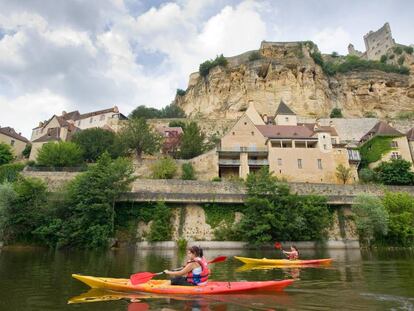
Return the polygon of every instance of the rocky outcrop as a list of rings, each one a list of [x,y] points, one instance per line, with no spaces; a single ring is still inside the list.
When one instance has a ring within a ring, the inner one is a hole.
[[[382,72],[377,70],[357,71],[329,76],[324,73],[321,67],[315,63],[311,55],[315,48],[302,42],[286,43],[271,43],[263,42],[259,51],[248,52],[239,56],[228,58],[229,63],[226,67],[218,66],[212,68],[207,76],[202,78],[197,72],[190,75],[189,84],[185,95],[176,97],[175,102],[190,118],[237,119],[247,107],[249,102],[253,101],[257,110],[262,114],[273,114],[282,98],[299,116],[326,117],[335,106],[341,108],[345,117],[361,117],[370,113],[374,113],[381,118],[392,118],[400,111],[414,111],[414,80],[412,75],[406,75]],[[251,53],[256,53],[256,57],[250,57]]]

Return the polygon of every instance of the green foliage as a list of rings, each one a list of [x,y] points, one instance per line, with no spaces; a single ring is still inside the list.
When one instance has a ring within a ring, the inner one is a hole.
[[[10,163],[13,159],[14,158],[13,153],[10,146],[4,143],[0,142],[0,165],[2,165]]]
[[[185,131],[186,126],[186,122],[178,120],[174,120],[170,122],[169,123],[168,127],[180,127]]]
[[[7,211],[9,210],[13,203],[16,199],[17,195],[13,188],[12,184],[8,182],[3,182],[5,183],[0,183],[0,240],[3,241],[5,240],[4,231],[6,226],[7,218]]]
[[[394,48],[394,53],[398,54],[396,55],[401,55],[403,51],[402,47],[398,46],[397,46],[395,47]]]
[[[258,60],[262,58],[261,54],[257,51],[255,51],[251,53],[248,58],[249,61],[253,61]]]
[[[220,177],[216,176],[217,177],[213,177],[211,181],[214,182],[221,182],[222,181]]]
[[[144,118],[131,118],[128,122],[122,129],[119,134],[119,143],[129,150],[133,150],[135,154],[140,161],[143,153],[152,154],[160,150],[161,143],[162,137],[149,126]]]
[[[58,141],[60,142],[50,142],[43,145],[39,151],[37,158],[37,162],[39,166],[54,167],[75,167],[81,165],[83,162],[82,151],[80,147],[76,144],[71,142]]]
[[[140,118],[146,119],[163,118],[181,118],[185,117],[184,111],[176,105],[172,103],[172,104],[168,105],[160,110],[150,107],[146,107],[145,105],[141,105],[136,108],[130,113],[129,118],[137,119]],[[179,92],[177,88],[177,90],[177,95]]]
[[[333,108],[330,114],[330,118],[343,118],[342,112],[340,108],[334,107],[336,108]]]
[[[196,179],[195,172],[194,168],[191,163],[183,163],[182,166],[182,175],[181,179],[186,180],[194,180]]]
[[[364,112],[363,116],[366,118],[377,118],[377,114],[375,112],[371,111],[367,112]]]
[[[409,120],[414,119],[414,111],[402,111],[404,112],[400,112],[397,114],[397,118],[401,120]]]
[[[371,163],[375,162],[381,159],[382,155],[383,155],[392,150],[391,143],[393,137],[380,136],[376,136],[366,142],[360,147],[358,148],[361,156],[361,167],[367,167]]]
[[[413,49],[414,51],[413,47],[409,46],[406,46],[403,48],[406,53],[411,55],[412,53],[413,55]]]
[[[184,238],[179,238],[177,241],[178,250],[181,252],[184,252],[187,248],[188,243],[186,239]]]
[[[6,181],[10,182],[14,182],[17,178],[18,177],[20,172],[24,169],[25,165],[21,163],[12,163],[10,164],[5,164],[1,166],[0,167],[0,183],[2,183]]]
[[[186,91],[182,89],[177,89],[176,92],[176,96],[185,96],[186,95]]]
[[[344,164],[339,164],[336,168],[336,177],[344,183],[342,184],[346,184],[348,180],[352,177],[351,169],[349,166],[348,168],[343,165]]]
[[[151,166],[152,176],[155,179],[172,179],[176,173],[177,169],[177,166],[174,160],[170,157],[165,157],[159,160]]]
[[[151,225],[150,231],[147,237],[150,242],[162,241],[166,241],[171,240],[172,236],[172,232],[171,219],[172,216],[171,209],[166,206],[164,202],[158,202],[156,206],[153,211],[153,221]]]
[[[394,53],[393,55],[392,53],[389,57],[390,60],[394,59],[395,57]]]
[[[27,144],[22,152],[23,157],[27,159],[28,158],[29,158],[31,152],[32,146],[31,144]]]
[[[220,241],[238,241],[242,239],[242,237],[239,233],[237,224],[235,224],[235,212],[241,212],[244,210],[243,206],[238,205],[218,204],[214,203],[212,204],[205,204],[203,207],[206,217],[206,223],[210,225],[213,230],[215,240]]]
[[[372,183],[376,182],[377,178],[376,173],[371,169],[367,167],[363,168],[359,171],[359,180],[363,183]]]
[[[111,131],[105,130],[101,128],[90,128],[76,133],[72,139],[72,142],[76,143],[82,150],[83,154],[83,159],[88,162],[94,162],[105,152],[107,152],[114,158],[121,155],[119,152],[123,147],[120,145],[116,146],[116,138],[115,134]]]
[[[191,122],[186,125],[186,127],[181,139],[179,157],[185,159],[189,159],[197,156],[203,153],[205,149],[204,141],[205,137],[204,133],[202,133],[196,122]]]
[[[380,182],[387,185],[414,185],[414,173],[410,170],[412,163],[403,159],[391,159],[391,161],[385,162],[381,162],[380,165],[375,168],[375,172],[377,173],[377,177]]]
[[[387,234],[388,230],[388,221],[389,217],[388,213],[380,199],[376,197],[371,196],[364,194],[360,194],[356,197],[355,204],[351,207],[354,214],[355,222],[361,241],[370,245],[375,239]]]
[[[401,66],[402,65],[403,65],[405,58],[404,56],[400,56],[398,59],[397,63]]]
[[[335,51],[334,50],[331,54],[331,57],[335,58],[339,57],[339,54]]]
[[[239,234],[252,244],[259,244],[268,243],[275,240],[320,240],[326,237],[328,227],[330,226],[332,217],[327,205],[326,198],[319,196],[309,196],[301,197],[290,194],[287,184],[279,183],[275,177],[270,174],[267,168],[263,168],[257,173],[248,175],[246,183],[248,192],[248,196],[245,212],[239,226]]]
[[[380,59],[381,64],[382,63],[386,63],[387,59],[387,55],[382,55]]]
[[[383,199],[383,203],[389,215],[388,232],[387,236],[384,237],[384,241],[389,245],[408,246],[414,246],[414,197],[404,192],[387,192]]]
[[[134,180],[133,173],[133,168],[131,162],[126,159],[120,158],[112,160],[108,154],[104,153],[98,160],[96,165],[89,167],[87,172],[79,175],[69,184],[66,196],[65,208],[63,212],[55,214],[55,221],[50,224],[57,227],[57,246],[62,247],[93,248],[99,248],[106,247],[108,239],[114,234],[115,200],[124,192],[128,190],[130,183]],[[45,226],[38,231],[46,233],[50,226]]]
[[[211,69],[217,66],[223,66],[223,67],[227,66],[228,61],[227,60],[223,55],[222,53],[220,56],[215,56],[217,57],[213,60],[211,59],[204,62],[199,66],[199,72],[201,76],[206,77]]]
[[[33,233],[42,223],[44,211],[47,204],[48,197],[46,184],[39,179],[33,178],[25,178],[21,177],[13,183],[13,194],[8,187],[8,189],[3,187],[3,191],[7,192],[7,199],[2,202],[3,208],[3,237],[8,242],[23,242],[25,243],[36,242],[36,239]]]

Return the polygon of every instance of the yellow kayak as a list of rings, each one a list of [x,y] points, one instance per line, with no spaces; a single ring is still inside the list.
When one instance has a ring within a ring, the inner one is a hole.
[[[241,257],[235,256],[235,258],[241,261],[246,264],[251,265],[264,265],[287,266],[302,266],[325,265],[329,265],[334,260],[331,258],[322,259],[304,260],[299,260],[277,259],[269,259],[265,258],[261,259],[253,258]]]

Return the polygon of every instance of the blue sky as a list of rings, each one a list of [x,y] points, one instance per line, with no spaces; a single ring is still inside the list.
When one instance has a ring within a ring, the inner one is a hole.
[[[62,111],[78,110],[84,112],[101,109],[117,105],[123,113],[127,114],[135,107],[142,104],[160,108],[172,102],[176,88],[186,88],[189,73],[197,71],[199,63],[220,53],[230,56],[258,48],[262,40],[276,41],[314,40],[324,53],[335,51],[345,54],[348,43],[352,42],[357,49],[364,50],[362,36],[370,30],[376,30],[388,21],[397,43],[414,44],[414,1],[377,1],[293,0],[289,1],[253,0],[228,1],[220,0],[141,1],[131,0],[0,0],[0,126],[11,126],[28,136],[38,122]]]

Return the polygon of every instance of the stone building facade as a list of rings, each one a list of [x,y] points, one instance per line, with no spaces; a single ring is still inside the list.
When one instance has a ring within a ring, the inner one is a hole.
[[[17,158],[22,157],[22,152],[25,148],[27,144],[30,144],[29,140],[22,136],[21,133],[17,133],[13,128],[9,127],[0,127],[0,143],[4,143],[10,146],[14,154]]]

